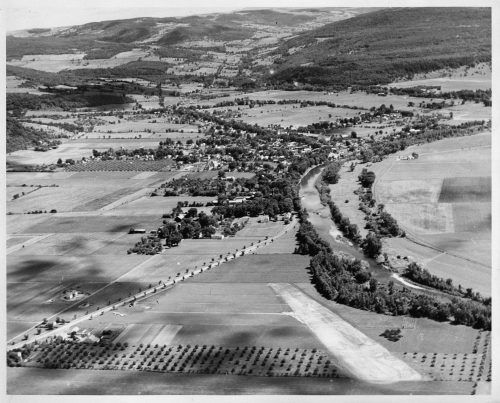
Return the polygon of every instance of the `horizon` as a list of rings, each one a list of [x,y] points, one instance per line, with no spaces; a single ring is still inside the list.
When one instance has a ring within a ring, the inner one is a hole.
[[[295,8],[326,8],[345,7],[327,0],[314,0],[310,1],[298,0],[273,0],[272,5],[267,2],[245,0],[236,2],[228,0],[213,0],[208,7],[202,0],[184,0],[181,6],[165,6],[161,0],[145,0],[141,2],[141,7],[137,7],[137,2],[133,0],[107,0],[105,4],[95,0],[88,0],[84,2],[80,0],[41,0],[37,2],[33,0],[6,0],[3,11],[5,22],[5,32],[8,33],[30,29],[64,27],[89,23],[121,19],[146,18],[166,18],[170,17],[179,18],[194,15],[204,15],[221,12],[225,13],[248,9]],[[364,5],[356,1],[352,7],[353,9]]]

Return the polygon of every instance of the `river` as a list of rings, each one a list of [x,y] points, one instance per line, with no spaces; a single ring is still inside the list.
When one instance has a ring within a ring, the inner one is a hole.
[[[349,245],[345,240],[337,240],[337,236],[342,235],[331,218],[329,207],[322,204],[320,198],[319,193],[315,186],[315,184],[325,167],[319,166],[310,170],[302,179],[300,185],[299,194],[301,198],[301,205],[309,213],[309,220],[316,230],[321,238],[329,244],[332,250],[349,254],[354,257],[367,263],[372,274],[377,280],[386,282],[389,281],[392,273],[390,271],[382,269],[373,259],[367,258],[359,247]]]

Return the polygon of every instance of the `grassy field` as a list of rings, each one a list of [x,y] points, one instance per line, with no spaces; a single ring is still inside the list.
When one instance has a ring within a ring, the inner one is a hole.
[[[154,119],[132,120],[118,119],[107,124],[95,126],[95,132],[108,134],[132,132],[142,132],[151,131],[152,134],[159,133],[165,134],[165,130],[168,129],[178,133],[183,131],[183,134],[190,133],[198,133],[198,128],[196,125],[172,123],[168,120],[160,118],[156,118]]]
[[[162,214],[170,214],[173,208],[176,207],[178,202],[183,202],[188,201],[189,203],[196,202],[205,204],[214,200],[214,197],[192,197],[188,196],[170,197],[164,197],[162,196],[152,197],[145,196],[131,202],[115,208],[107,212],[112,215],[118,215],[129,216],[139,214],[146,211],[150,214],[158,214],[158,223],[161,223],[161,218]]]
[[[364,213],[359,210],[359,197],[353,193],[360,186],[357,179],[363,167],[362,165],[357,165],[351,173],[349,164],[344,164],[339,172],[340,178],[337,183],[329,186],[331,199],[339,208],[343,215],[349,217],[350,222],[357,225],[361,236],[365,237],[368,231],[364,228],[366,223]]]
[[[275,221],[277,222],[270,221],[266,223],[259,223],[259,217],[250,217],[244,228],[236,233],[235,238],[258,238],[263,239],[267,236],[272,237],[276,235],[282,231],[284,226],[284,221]]]
[[[480,335],[481,331],[460,325],[458,326],[438,322],[423,318],[397,317],[373,313],[356,309],[327,300],[319,295],[311,284],[296,284],[302,291],[337,314],[343,319],[385,347],[390,351],[398,353],[409,352],[438,352],[447,354],[464,353],[473,353],[476,339]],[[401,328],[403,337],[394,343],[381,336],[384,331],[393,328]]]
[[[401,238],[389,238],[383,241],[384,246],[389,254],[405,256],[408,256],[419,262],[428,270],[439,277],[446,278],[451,278],[455,284],[461,284],[465,287],[471,287],[482,294],[487,296],[491,295],[491,269],[487,264],[490,258],[491,246],[491,240],[470,242],[470,240],[462,243],[459,251],[450,250],[447,254],[435,249],[425,246],[420,245],[407,239]],[[464,255],[464,248],[479,244],[480,251],[486,252],[479,257],[477,253]],[[437,235],[433,238],[429,237],[429,245],[432,241],[432,246],[436,245],[437,241],[441,242],[443,239],[443,235]],[[459,256],[467,258],[467,260]]]
[[[250,124],[258,124],[265,127],[272,124],[278,124],[284,127],[293,126],[295,127],[304,126],[321,121],[330,121],[334,122],[337,118],[349,118],[358,114],[359,110],[344,108],[331,108],[327,106],[313,106],[301,108],[297,103],[292,105],[266,105],[259,107],[244,109],[241,113],[241,120]]]
[[[48,370],[36,368],[7,368],[7,393],[15,394],[37,395],[41,393],[40,385],[44,385],[43,393],[58,395],[62,394],[69,395],[97,395],[101,394],[126,395],[191,394],[197,395],[246,394],[254,395],[287,394],[301,395],[306,394],[325,395],[416,394],[433,395],[431,394],[471,394],[473,384],[466,382],[407,382],[383,386],[376,386],[347,379],[336,379],[334,383],[328,378],[261,377],[229,375],[221,376],[216,374],[208,375],[174,373],[170,374],[138,371],[125,372],[117,370],[102,371],[88,370]]]
[[[112,171],[100,172],[98,176],[93,172],[73,172],[35,173],[31,174],[23,173],[11,173],[7,174],[8,194],[20,194],[19,198],[13,201],[13,197],[7,197],[7,212],[20,213],[36,210],[48,211],[55,209],[58,213],[65,212],[92,212],[121,199],[140,191],[148,192],[148,185],[156,184],[181,174],[177,171],[165,172]],[[24,197],[21,192],[25,192]]]
[[[62,216],[46,215],[46,218],[37,222],[34,222],[32,226],[28,228],[30,233],[69,233],[92,232],[127,232],[132,227],[151,229],[156,229],[161,222],[157,215],[136,215],[132,217],[110,216],[81,215],[69,216]],[[11,231],[8,226],[9,233]]]
[[[45,187],[12,201],[8,201],[7,210],[14,213],[24,213],[35,210],[44,210],[48,211],[55,209],[59,212],[82,211],[88,211],[93,210],[97,206],[101,207],[130,192],[130,188],[119,188],[115,186],[109,187],[95,186],[84,188],[77,186],[60,186],[58,187]]]
[[[408,107],[408,102],[414,102],[417,106],[422,99],[411,97],[403,97],[395,95],[390,95],[383,97],[377,96],[376,94],[356,93],[352,93],[345,91],[334,93],[321,93],[310,91],[290,91],[272,90],[274,91],[256,92],[247,95],[250,99],[261,100],[265,100],[269,99],[276,100],[300,100],[323,101],[332,102],[338,105],[344,105],[360,107],[369,109],[373,106],[378,107],[383,104],[388,105],[392,104],[397,109],[417,111],[416,107]],[[436,102],[441,101],[436,98]]]
[[[473,68],[468,68],[464,66],[454,69],[445,69],[423,74],[417,74],[415,78],[411,80],[400,81],[389,84],[391,86],[401,88],[420,86],[441,86],[442,91],[474,90],[479,89],[491,89],[492,71],[491,66],[484,63],[480,63]]]
[[[292,254],[297,246],[296,234],[298,227],[297,225],[295,228],[274,241],[274,242],[263,248],[260,248],[255,251],[255,255],[264,254]]]
[[[256,255],[249,255],[222,265],[219,270],[212,270],[204,275],[193,278],[192,282],[203,283],[221,282],[256,283],[264,283],[285,281],[290,282],[304,282],[309,281],[309,275],[306,269],[309,263],[308,256],[281,254],[266,254]]]
[[[491,177],[468,177],[464,178],[460,177],[452,177],[450,178],[444,178],[439,199],[439,203],[444,203],[448,202],[452,203],[467,202],[491,202]]]
[[[421,245],[411,245],[409,240],[388,239],[386,244],[394,252],[401,248],[398,254],[410,255],[420,261],[432,272],[445,278],[449,277],[466,287],[470,286],[487,295],[491,294],[491,242],[491,134],[485,133],[456,139],[448,139],[420,146],[413,146],[401,153],[405,155],[416,151],[420,157],[413,161],[397,160],[391,157],[370,167],[375,171],[377,177],[374,187],[374,194],[378,202],[383,203],[387,211],[392,214],[407,232],[410,238],[435,248],[427,251]]]

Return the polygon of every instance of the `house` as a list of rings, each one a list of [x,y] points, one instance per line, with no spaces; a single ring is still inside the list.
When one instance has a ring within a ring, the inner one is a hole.
[[[269,215],[262,215],[264,216],[260,216],[258,220],[258,223],[266,223],[270,221]]]
[[[218,161],[214,160],[209,160],[207,164],[207,170],[215,170],[219,168],[221,164]]]
[[[186,214],[184,213],[180,213],[180,215],[179,213],[175,219],[176,222],[180,222],[184,219]]]

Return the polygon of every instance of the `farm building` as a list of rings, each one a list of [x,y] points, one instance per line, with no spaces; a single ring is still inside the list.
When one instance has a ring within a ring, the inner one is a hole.
[[[262,215],[264,216],[260,216],[258,220],[259,223],[266,223],[270,221],[269,215]]]

